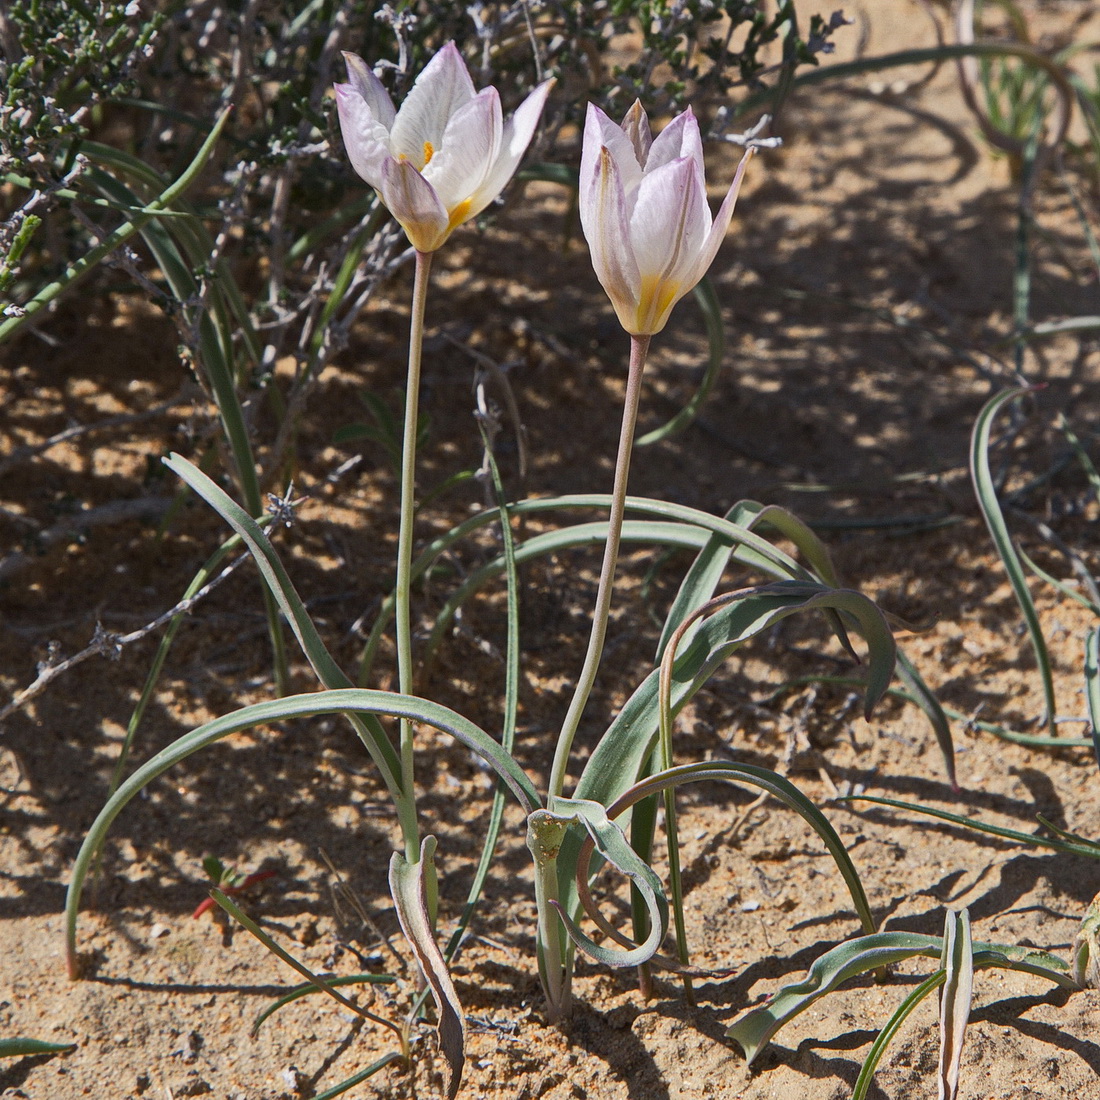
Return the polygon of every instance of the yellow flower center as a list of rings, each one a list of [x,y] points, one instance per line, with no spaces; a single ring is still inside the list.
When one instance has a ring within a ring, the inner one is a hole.
[[[431,160],[435,152],[433,145],[428,141],[424,141],[424,159],[425,167]]]
[[[471,198],[467,198],[455,206],[450,212],[447,232],[448,234],[461,224],[467,220],[472,204]]]

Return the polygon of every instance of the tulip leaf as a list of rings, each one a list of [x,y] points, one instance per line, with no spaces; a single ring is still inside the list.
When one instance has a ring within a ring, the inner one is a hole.
[[[60,1043],[21,1037],[0,1039],[0,1057],[22,1057],[65,1053],[75,1049],[78,1044],[74,1043]]]
[[[941,963],[946,976],[941,993],[939,1034],[940,1038],[939,1069],[938,1075],[940,1100],[956,1100],[963,1044],[972,1003],[974,958],[968,911],[964,910],[958,912],[949,910],[946,915]]]
[[[620,828],[611,820],[607,810],[599,804],[588,800],[559,798],[555,800],[554,818],[563,822],[577,822],[583,827],[589,839],[603,858],[628,878],[644,900],[648,913],[649,934],[644,943],[622,950],[601,946],[585,934],[564,909],[558,906],[558,911],[573,941],[595,960],[611,967],[638,966],[652,958],[663,939],[668,926],[668,907],[659,877],[634,850]],[[584,907],[603,929],[621,943],[623,938],[614,932],[587,897],[587,882],[582,896],[590,902]]]
[[[627,497],[626,508],[629,514],[691,525],[704,531],[728,537],[736,547],[732,558],[777,579],[792,578],[812,579],[812,575],[789,556],[756,533],[720,517],[684,505],[638,497]],[[410,583],[415,583],[428,573],[440,556],[481,528],[498,521],[496,509],[488,509],[473,516],[428,544],[413,564]],[[611,498],[606,494],[576,494],[550,498],[535,498],[508,505],[509,516],[516,518],[552,512],[576,510],[610,510]],[[374,623],[360,659],[359,683],[366,684],[378,648],[393,618],[395,599],[392,591],[384,601]],[[480,585],[503,572],[506,567],[502,556],[484,566],[478,575]],[[473,590],[472,584],[466,594],[467,599]]]
[[[813,962],[804,980],[782,988],[761,1006],[747,1011],[730,1026],[725,1035],[740,1045],[748,1062],[752,1063],[774,1035],[788,1022],[848,979],[919,955],[927,955],[938,958],[943,950],[941,937],[902,932],[885,932],[850,940],[827,952]]]
[[[515,549],[516,565],[566,550],[589,546],[602,546],[607,542],[608,522],[592,522],[534,536]],[[646,521],[627,521],[622,526],[621,541],[697,550],[706,545],[707,533],[687,524]],[[506,567],[503,554],[473,571],[463,584],[451,595],[439,612],[425,648],[427,656],[433,653],[450,627],[459,608],[490,580],[502,573]]]
[[[981,821],[914,803],[868,795],[848,795],[835,801],[842,802],[867,802],[928,816],[1028,846],[1046,848],[1071,854],[1100,858],[1100,843],[1074,834],[1062,833],[1067,839],[1050,838],[1000,827]]]
[[[1024,569],[1008,529],[998,498],[989,460],[992,426],[997,414],[1009,403],[1028,391],[1024,388],[1016,388],[996,395],[981,410],[972,433],[970,453],[970,468],[978,503],[1024,618],[1042,681],[1046,710],[1045,720],[1052,738],[1057,738],[1056,707],[1052,666],[1036,608],[1028,587]]]
[[[713,532],[685,576],[667,615],[657,649],[656,661],[659,662],[671,636],[685,617],[713,595],[732,557],[747,564],[745,556],[736,554],[740,547],[731,532]],[[837,581],[828,551],[809,527],[787,510],[774,506],[765,506],[749,499],[738,503],[726,513],[725,518],[736,529],[754,531],[756,527],[771,527],[794,543],[810,563],[819,580],[835,587]],[[764,563],[765,571],[769,571],[769,563]],[[810,579],[803,571],[801,579]]]
[[[746,595],[703,621],[697,634],[675,659],[671,687],[671,712],[675,714],[742,643],[784,618],[801,610],[828,609],[840,610],[857,621],[869,644],[870,662],[867,689],[868,707],[874,704],[887,687],[895,665],[895,647],[888,627],[874,603],[859,593],[801,581],[782,581],[749,590]],[[659,670],[654,670],[631,696],[592,753],[574,795],[608,805],[637,779],[657,737]]]
[[[410,864],[399,851],[391,856],[389,877],[391,893],[403,933],[413,949],[423,975],[431,989],[439,1012],[438,1031],[440,1046],[450,1070],[447,1090],[448,1100],[453,1100],[459,1090],[465,1059],[465,1023],[460,1003],[444,959],[436,941],[428,906],[425,869],[434,874],[433,858],[437,843],[433,835],[423,838],[419,861]]]
[[[70,975],[76,976],[76,924],[82,890],[94,856],[115,818],[132,798],[157,777],[193,753],[232,734],[262,724],[332,713],[378,715],[405,718],[432,726],[455,737],[488,762],[515,795],[527,814],[539,805],[539,794],[524,772],[494,739],[467,719],[441,705],[422,699],[389,692],[346,688],[305,694],[254,704],[211,721],[178,738],[131,775],[108,800],[89,829],[75,861],[66,901],[66,937]]]
[[[354,1014],[387,1028],[403,1038],[401,1026],[362,1008],[337,991],[333,984],[323,979],[284,949],[221,890],[213,889],[211,895],[212,900],[252,935],[270,952],[307,980],[317,992],[323,993]]]
[[[788,779],[769,769],[746,763],[731,761],[706,761],[676,766],[640,780],[625,792],[608,807],[607,814],[612,819],[619,817],[637,803],[665,791],[690,783],[716,779],[756,786],[799,814],[820,836],[837,865],[848,888],[855,908],[865,932],[874,933],[876,925],[858,873],[839,836],[821,810]],[[582,898],[589,875],[589,862],[593,848],[592,840],[586,840],[577,854],[575,875]]]
[[[726,1035],[741,1046],[749,1063],[753,1062],[770,1040],[784,1025],[848,979],[876,969],[922,955],[939,960],[943,954],[943,937],[904,932],[883,932],[850,940],[820,956],[811,966],[805,979],[782,988],[759,1007],[748,1010],[727,1030]],[[986,943],[973,943],[973,964],[976,969],[1001,968],[1033,974],[1068,989],[1077,988],[1066,964],[1055,956],[1026,948]]]
[[[327,650],[303,603],[266,535],[255,520],[201,471],[174,452],[164,462],[223,518],[246,543],[270,591],[286,617],[304,653],[322,684],[329,689],[351,688],[351,683]],[[352,719],[356,731],[378,767],[392,797],[396,800],[402,798],[401,769],[399,757],[378,721],[370,715],[366,720]]]
[[[853,1090],[852,1100],[865,1100],[876,1070],[880,1061],[888,1046],[904,1022],[912,1012],[922,1001],[946,980],[946,972],[941,968],[913,989],[895,1011],[874,1041],[862,1066]]]
[[[317,980],[304,982],[294,987],[259,1013],[254,1020],[250,1032],[254,1038],[264,1023],[277,1012],[288,1005],[305,997],[323,992],[318,986],[317,981],[327,987],[337,988],[345,986],[384,984],[394,984],[398,979],[393,975],[367,972],[347,975],[320,974],[315,976]]]

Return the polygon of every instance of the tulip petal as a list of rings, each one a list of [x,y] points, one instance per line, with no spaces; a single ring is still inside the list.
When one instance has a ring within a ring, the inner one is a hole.
[[[601,159],[601,148],[607,148],[616,166],[628,209],[632,206],[633,196],[642,179],[643,169],[637,158],[632,140],[601,109],[590,103],[588,107],[582,143],[582,154],[580,170],[581,210],[585,209],[584,194],[585,187],[594,187],[599,177],[599,163]]]
[[[754,148],[749,146],[739,164],[735,176],[714,220],[706,239],[697,256],[696,263],[698,273],[695,278],[695,282],[702,278],[712,263],[727,233],[734,211],[737,199],[747,167],[755,152]]]
[[[683,157],[645,175],[630,221],[630,236],[640,273],[640,290],[636,313],[637,332],[654,334],[663,328],[674,304],[698,282],[696,260],[706,240],[711,223],[702,174],[691,157]]]
[[[470,216],[470,199],[480,186],[499,153],[503,127],[499,95],[494,87],[482,91],[456,111],[449,121],[438,150],[423,170],[423,176],[433,187],[443,205],[453,214],[459,204],[465,203],[467,208],[466,218]]]
[[[636,158],[641,166],[646,167],[653,142],[652,135],[647,115],[640,100],[636,99],[624,118],[621,128],[630,140],[634,148]]]
[[[690,108],[673,118],[653,142],[646,166],[647,173],[682,157],[690,157],[697,163],[700,173],[704,173],[704,165],[702,143],[698,122]]]
[[[583,231],[589,244],[593,265],[599,280],[611,300],[622,323],[629,333],[637,331],[632,327],[640,283],[638,267],[631,249],[625,195],[618,167],[610,150],[601,146],[591,179],[582,180],[579,208]]]
[[[350,84],[364,100],[375,120],[383,125],[388,132],[392,127],[396,116],[396,112],[392,101],[384,86],[369,66],[358,55],[344,51],[343,56],[347,66]]]
[[[383,163],[389,156],[389,134],[384,125],[377,119],[368,103],[352,84],[336,84],[335,89],[339,121],[346,150],[355,170],[360,177],[376,188],[381,188]]]
[[[401,160],[390,157],[383,164],[381,195],[384,203],[402,227],[414,248],[421,252],[433,252],[443,244],[450,232],[449,215],[432,186],[423,177],[409,160]]]
[[[498,155],[471,201],[471,217],[479,213],[495,200],[514,174],[533,137],[548,95],[555,81],[551,79],[544,82],[531,92],[517,109],[504,123]]]
[[[431,152],[439,149],[448,123],[456,111],[476,95],[473,82],[456,46],[450,41],[428,64],[420,74],[398,112],[391,130],[391,150],[395,156],[405,156],[418,170],[422,170],[430,158]]]
[[[683,157],[645,175],[630,220],[630,236],[638,266],[643,279],[651,275],[662,279],[677,278],[691,267],[707,239],[711,220],[702,176],[692,158]]]

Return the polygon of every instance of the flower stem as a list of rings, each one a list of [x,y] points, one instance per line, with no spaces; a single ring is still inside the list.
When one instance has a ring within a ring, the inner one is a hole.
[[[641,379],[651,339],[650,335],[632,335],[630,358],[622,424],[615,472],[607,539],[597,594],[588,649],[575,691],[558,738],[549,785],[549,809],[553,809],[553,800],[563,794],[571,746],[596,677],[605,640],[625,506],[626,491],[638,409]]]
[[[416,256],[411,317],[407,383],[405,401],[401,475],[400,517],[395,595],[395,620],[399,692],[411,695],[413,673],[410,598],[411,572],[415,512],[415,469],[419,413],[418,407],[425,310],[433,254],[417,251]],[[400,720],[401,783],[405,799],[411,804],[414,797],[414,752],[412,723],[406,719]],[[402,813],[406,860],[414,864],[419,858],[420,847],[415,824],[415,814]]]

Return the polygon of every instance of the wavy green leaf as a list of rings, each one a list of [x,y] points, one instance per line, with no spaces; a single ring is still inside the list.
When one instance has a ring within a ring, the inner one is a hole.
[[[847,941],[819,957],[811,966],[805,979],[782,988],[762,1005],[746,1012],[727,1030],[726,1035],[741,1046],[750,1064],[784,1025],[849,978],[918,956],[940,959],[943,953],[943,937],[904,932],[884,932]],[[973,943],[973,956],[975,969],[1002,968],[1033,974],[1068,989],[1077,988],[1066,964],[1055,956],[1025,948],[989,943]]]
[[[603,858],[629,879],[644,900],[648,913],[649,935],[643,943],[618,950],[601,946],[585,934],[564,908],[557,906],[558,912],[574,942],[597,961],[613,967],[639,966],[652,958],[662,941],[668,926],[668,907],[659,877],[634,850],[625,836],[602,805],[587,800],[558,798],[555,802],[554,818],[564,823],[578,822],[588,835],[587,844],[594,846]],[[583,895],[589,902],[586,908],[590,916],[619,943],[624,941],[601,916],[587,893],[587,876],[583,880]]]

